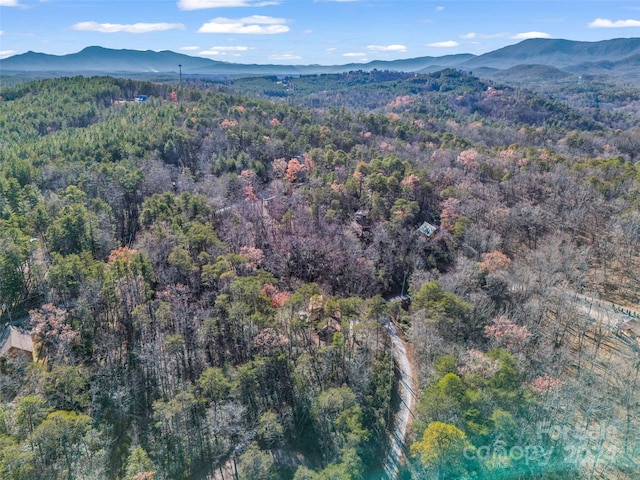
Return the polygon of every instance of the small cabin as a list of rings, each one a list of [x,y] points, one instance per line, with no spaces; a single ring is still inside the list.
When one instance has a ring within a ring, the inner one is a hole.
[[[440,228],[427,222],[424,222],[418,229],[419,231],[427,237],[431,238],[439,229]]]
[[[355,220],[359,225],[364,226],[368,225],[369,223],[369,213],[367,210],[363,210],[361,209],[356,212],[354,216]]]
[[[33,356],[33,341],[30,332],[18,328],[13,326],[8,326],[0,335],[0,358],[5,357],[11,357],[24,356],[30,358]]]
[[[321,294],[317,294],[310,297],[308,307],[307,309],[309,313],[317,312],[321,310],[323,308],[325,299],[323,295]]]
[[[319,338],[326,343],[330,343],[333,339],[334,334],[341,331],[341,327],[340,322],[335,318],[331,317],[325,320],[325,324],[319,329],[318,334]]]

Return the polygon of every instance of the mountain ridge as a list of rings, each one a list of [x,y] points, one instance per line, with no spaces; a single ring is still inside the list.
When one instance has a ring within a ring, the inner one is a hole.
[[[414,71],[436,64],[442,68],[458,65],[474,56],[470,54],[460,54],[437,57],[428,56],[394,60],[376,60],[365,63],[352,63],[340,65],[294,65],[233,63],[186,55],[167,50],[160,51],[123,49],[111,49],[99,46],[89,46],[76,53],[64,55],[54,55],[30,51],[0,60],[0,66],[7,71],[41,72],[50,71],[73,71],[146,73],[150,72],[179,73],[178,65],[182,65],[185,74],[252,73],[264,74],[275,73],[336,73],[351,70],[396,67],[392,70]],[[141,65],[133,62],[147,61]],[[110,63],[105,63],[105,59],[110,59]]]
[[[53,55],[30,51],[0,60],[0,71],[6,73],[43,73],[47,72],[85,74],[178,74],[180,66],[184,76],[229,75],[300,75],[338,73],[356,70],[369,71],[373,69],[422,73],[429,73],[447,68],[453,68],[470,71],[474,69],[490,69],[507,70],[527,65],[540,65],[557,69],[570,74],[585,74],[592,70],[612,76],[637,77],[628,66],[627,58],[635,65],[640,54],[640,38],[631,37],[592,42],[587,42],[559,39],[529,39],[481,55],[463,54],[446,55],[438,57],[428,56],[394,60],[376,60],[366,63],[352,63],[341,65],[294,65],[233,63],[188,55],[167,50],[157,51],[150,50],[114,49],[98,46],[89,46],[76,53],[64,55]]]
[[[596,59],[619,60],[636,53],[640,52],[640,38],[620,38],[595,42],[582,42],[560,39],[535,38],[524,40],[516,44],[507,46],[475,57],[465,62],[464,67],[472,68],[476,66],[506,69],[522,64],[539,64],[561,68],[567,67]]]

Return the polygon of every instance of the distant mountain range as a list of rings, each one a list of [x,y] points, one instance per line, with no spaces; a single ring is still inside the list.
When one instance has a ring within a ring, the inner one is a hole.
[[[114,50],[96,46],[88,47],[77,53],[59,56],[33,52],[29,52],[0,60],[0,67],[3,72],[45,72],[130,74],[155,73],[178,73],[180,64],[185,75],[268,75],[272,74],[281,75],[331,73],[338,73],[354,70],[388,70],[413,72],[424,69],[440,69],[456,66],[474,57],[470,54],[464,54],[439,57],[423,57],[403,60],[385,61],[373,61],[366,64],[356,63],[334,66],[308,65],[241,64],[224,62],[167,51]]]
[[[640,81],[640,38],[620,38],[596,42],[582,42],[558,39],[531,39],[480,55],[462,54],[437,57],[425,57],[388,61],[376,61],[333,66],[311,65],[254,65],[229,63],[167,51],[114,50],[95,46],[86,48],[77,53],[60,56],[29,52],[0,60],[0,73],[5,75],[32,74],[44,75],[79,74],[145,75],[177,75],[180,64],[185,78],[196,76],[302,75],[311,74],[338,73],[355,70],[370,71],[374,69],[423,73],[429,73],[446,68],[453,68],[473,71],[478,75],[505,80],[525,80],[531,77],[550,80],[579,75],[603,76],[632,81]]]

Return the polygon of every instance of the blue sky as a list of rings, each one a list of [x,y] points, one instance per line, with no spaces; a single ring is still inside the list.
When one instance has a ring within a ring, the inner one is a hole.
[[[98,45],[115,49],[167,50],[224,61],[243,63],[310,64],[337,64],[463,53],[481,54],[532,37],[563,38],[574,40],[593,41],[623,37],[640,37],[640,1],[595,0],[591,1],[566,0],[546,1],[512,0],[504,1],[450,0],[144,0],[0,0],[0,59],[29,50],[59,55],[76,52],[87,46]]]

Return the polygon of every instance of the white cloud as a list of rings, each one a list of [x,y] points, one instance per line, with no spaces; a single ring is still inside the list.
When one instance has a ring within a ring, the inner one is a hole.
[[[178,48],[182,51],[194,51],[200,49],[200,47],[198,46],[186,46]]]
[[[11,7],[18,7],[21,5],[16,1],[18,0],[0,0],[0,6]]]
[[[200,51],[198,55],[207,56],[224,56],[231,52],[244,52],[249,50],[252,48],[245,46],[212,46],[208,50]]]
[[[311,29],[307,29],[302,32],[305,34],[312,34],[313,32],[313,30]]]
[[[177,4],[181,10],[195,10],[217,8],[250,7],[257,7],[280,4],[278,1],[267,1],[245,0],[179,0]]]
[[[459,43],[455,41],[451,40],[452,41],[448,41],[436,42],[427,44],[425,45],[429,47],[442,48],[451,48],[459,46]]]
[[[368,45],[367,47],[369,50],[381,52],[406,52],[408,48],[404,45],[398,44],[393,44],[385,46],[381,45]]]
[[[292,60],[298,60],[302,59],[302,57],[294,54],[288,53],[285,53],[281,54],[275,54],[269,55],[268,59],[275,60],[285,61]]]
[[[588,24],[588,28],[619,28],[640,27],[640,20],[630,19],[613,21],[609,19],[600,18],[596,18],[595,20]]]
[[[337,49],[334,47],[330,47],[332,48],[327,48],[325,51],[328,53],[334,53]]]
[[[1,37],[4,33],[4,31],[0,30],[0,35]]]
[[[520,40],[530,39],[537,38],[551,38],[550,34],[544,32],[530,31],[531,32],[527,32],[519,33],[510,37],[510,38]]]
[[[350,52],[342,54],[343,57],[354,57],[358,58],[362,57],[366,57],[367,54],[366,53],[356,52]]]
[[[129,33],[145,33],[157,31],[163,31],[175,29],[179,29],[184,30],[184,25],[180,23],[146,23],[124,24],[100,23],[90,21],[77,23],[71,27],[78,31],[92,31],[104,33],[118,33],[122,32]]]
[[[434,9],[437,11],[441,11],[445,10],[445,7],[443,6],[438,6]]]
[[[489,39],[505,37],[507,35],[503,33],[489,34],[485,34],[474,32],[470,32],[465,34],[460,35],[461,40],[462,39],[468,40],[475,39]]]
[[[0,58],[6,58],[15,54],[16,54],[16,52],[12,50],[1,50],[0,53]]]
[[[213,49],[217,50],[231,52],[247,51],[254,48],[244,46],[215,46],[210,48],[213,50]]]
[[[286,20],[282,18],[276,18],[267,16],[253,15],[253,16],[236,19],[232,19],[221,17],[217,17],[202,25],[198,31],[200,33],[229,34],[279,34],[288,32],[290,28],[286,25]]]

